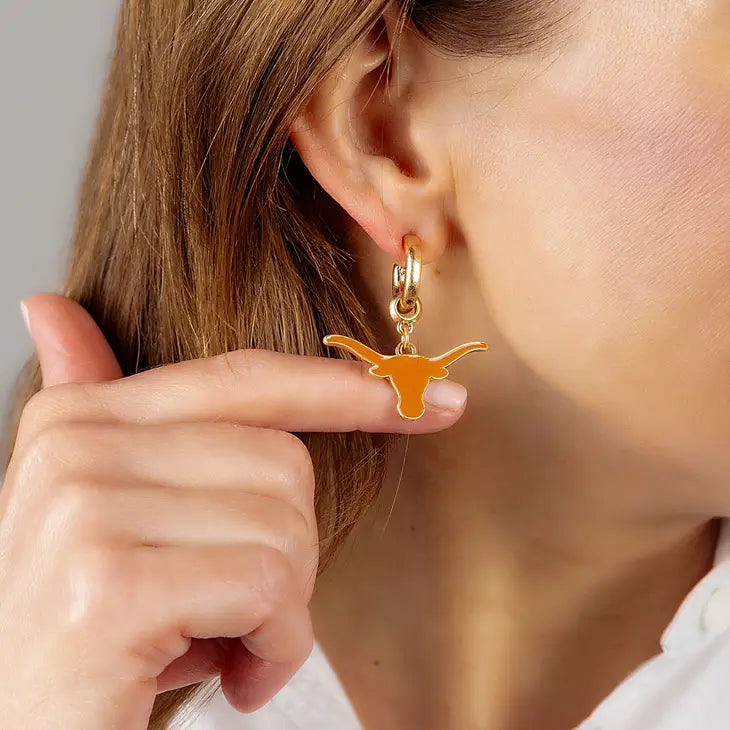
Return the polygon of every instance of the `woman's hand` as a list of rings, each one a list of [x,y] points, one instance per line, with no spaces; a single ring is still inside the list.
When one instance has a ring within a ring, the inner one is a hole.
[[[432,382],[426,396],[452,408],[430,406],[422,421],[404,422],[397,416],[394,393],[386,381],[366,376],[367,367],[357,363],[250,350],[172,365],[125,378],[102,334],[82,307],[60,296],[38,295],[29,299],[30,326],[42,367],[44,387],[26,406],[0,498],[0,674],[2,726],[29,729],[146,730],[155,693],[221,675],[223,693],[238,711],[254,711],[274,696],[308,657],[314,641],[308,607],[317,571],[318,547],[312,466],[306,446],[290,431],[437,431],[452,425],[463,412],[465,393],[462,387],[446,381]]]

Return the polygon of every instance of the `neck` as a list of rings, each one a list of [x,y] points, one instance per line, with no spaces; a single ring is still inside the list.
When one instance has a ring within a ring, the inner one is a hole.
[[[631,670],[659,651],[659,637],[684,596],[712,564],[717,525],[706,516],[682,512],[682,500],[698,486],[675,465],[652,460],[632,451],[584,413],[580,413],[522,372],[516,360],[500,371],[508,374],[486,393],[476,387],[478,362],[462,365],[457,377],[471,388],[467,413],[455,428],[437,435],[404,439],[394,451],[390,478],[366,520],[357,526],[335,564],[321,577],[311,605],[316,634],[367,729],[387,730],[420,728],[516,730],[527,727],[560,730],[577,725]]]

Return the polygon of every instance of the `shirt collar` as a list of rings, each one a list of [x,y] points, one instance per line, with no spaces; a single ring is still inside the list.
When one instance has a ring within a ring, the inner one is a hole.
[[[730,628],[730,518],[721,518],[712,568],[688,593],[661,637],[662,651],[671,654],[678,654],[693,650],[710,641]]]

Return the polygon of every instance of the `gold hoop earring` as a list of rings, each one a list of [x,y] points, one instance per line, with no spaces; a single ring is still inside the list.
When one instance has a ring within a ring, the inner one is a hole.
[[[428,358],[419,354],[411,339],[414,327],[422,312],[422,305],[419,297],[422,267],[421,258],[421,241],[417,236],[410,234],[404,237],[405,265],[395,264],[393,270],[392,298],[389,309],[391,317],[396,324],[401,340],[392,356],[383,355],[354,339],[340,335],[326,335],[323,341],[325,345],[336,347],[350,352],[371,365],[369,372],[376,377],[387,378],[398,396],[397,410],[402,419],[409,420],[419,420],[425,413],[424,395],[430,379],[443,379],[449,376],[448,367],[469,352],[488,350],[487,342],[470,342],[457,347],[439,357]]]

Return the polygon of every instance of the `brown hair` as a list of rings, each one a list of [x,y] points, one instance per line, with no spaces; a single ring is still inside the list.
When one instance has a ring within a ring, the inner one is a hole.
[[[307,0],[124,0],[107,87],[81,194],[74,247],[63,293],[81,303],[94,317],[114,349],[126,375],[156,366],[242,348],[262,348],[308,355],[326,355],[320,340],[326,332],[343,332],[377,347],[366,321],[356,271],[342,241],[338,209],[308,173],[287,137],[295,116],[335,64],[378,23],[385,7],[393,3],[426,40],[448,53],[494,55],[524,52],[550,39],[557,20],[553,2],[530,0]],[[389,443],[388,437],[358,433],[299,434],[310,448],[318,480],[316,505],[322,540],[321,571],[381,487]],[[216,680],[157,695],[149,728],[162,730],[182,707],[218,689]],[[40,384],[38,361],[33,357],[24,371],[8,433],[12,448],[20,412]]]

